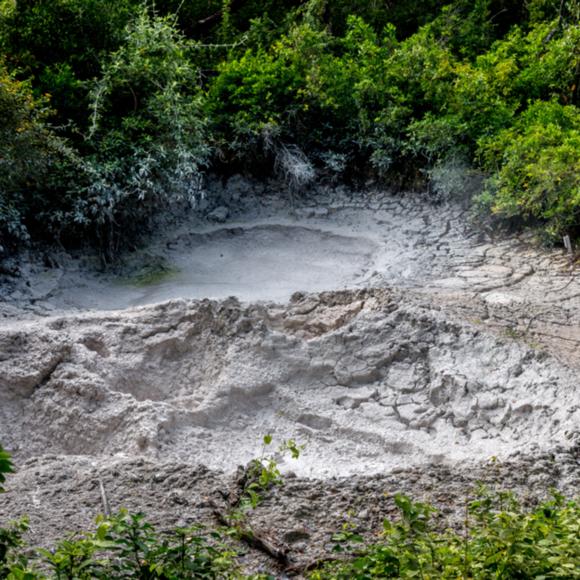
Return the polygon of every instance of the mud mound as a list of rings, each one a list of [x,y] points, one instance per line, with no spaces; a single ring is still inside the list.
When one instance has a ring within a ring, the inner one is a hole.
[[[24,261],[18,267],[20,274],[0,283],[0,328],[4,322],[97,309],[107,311],[178,298],[225,298],[232,295],[246,301],[287,300],[293,292],[395,287],[421,292],[423,305],[443,308],[485,328],[546,349],[564,365],[580,367],[580,278],[564,252],[539,247],[531,235],[506,238],[485,230],[470,227],[467,206],[451,201],[434,205],[419,196],[394,196],[380,189],[359,194],[342,188],[320,188],[310,195],[311,206],[293,207],[276,192],[265,193],[263,189],[243,198],[227,223],[212,224],[192,217],[167,225],[143,248],[131,254],[116,274],[95,272],[95,257],[62,255]]]
[[[411,294],[379,289],[295,295],[289,305],[242,305],[237,301],[175,301],[108,315],[89,314],[34,321],[5,328],[0,338],[0,439],[19,459],[45,453],[98,456],[116,454],[189,461],[230,471],[256,454],[256,443],[264,433],[272,433],[279,439],[293,437],[307,445],[307,452],[293,469],[304,475],[322,476],[385,472],[394,468],[437,463],[449,464],[532,453],[571,441],[580,418],[573,374],[550,357],[517,342],[502,339],[422,305]]]
[[[388,495],[398,491],[435,503],[446,514],[463,512],[467,494],[478,481],[514,490],[532,503],[552,486],[572,495],[580,482],[577,375],[580,364],[580,281],[567,258],[557,251],[546,252],[524,239],[499,239],[467,226],[466,208],[453,202],[434,206],[412,196],[396,197],[377,191],[358,196],[345,191],[318,190],[311,207],[290,207],[278,197],[248,197],[248,206],[225,225],[190,220],[167,228],[145,248],[132,254],[117,274],[97,272],[89,257],[64,255],[20,263],[20,275],[0,284],[0,440],[14,455],[19,472],[10,477],[9,493],[0,496],[0,510],[4,520],[30,514],[32,542],[45,545],[69,531],[87,529],[102,508],[100,488],[104,485],[112,507],[143,511],[164,529],[199,522],[215,525],[213,507],[234,484],[236,467],[259,455],[262,435],[272,433],[278,442],[291,437],[307,446],[299,461],[284,466],[288,483],[250,514],[254,528],[291,547],[291,561],[299,565],[328,554],[330,538],[347,515],[371,537],[394,507]],[[274,570],[262,555],[250,552],[243,559],[249,570]]]

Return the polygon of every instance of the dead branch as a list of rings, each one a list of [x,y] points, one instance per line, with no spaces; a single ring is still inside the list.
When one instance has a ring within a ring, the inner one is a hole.
[[[289,566],[288,554],[289,548],[286,546],[278,547],[270,540],[264,536],[246,527],[242,524],[236,522],[235,526],[240,540],[249,546],[267,555],[276,561],[281,565],[285,567]],[[220,524],[229,527],[233,527],[228,513],[219,507],[213,500],[211,503],[214,515]]]
[[[223,16],[223,10],[220,9],[214,13],[203,19],[198,21],[199,26],[209,26],[220,20]],[[242,4],[242,0],[232,0],[230,7],[230,11],[236,9]]]

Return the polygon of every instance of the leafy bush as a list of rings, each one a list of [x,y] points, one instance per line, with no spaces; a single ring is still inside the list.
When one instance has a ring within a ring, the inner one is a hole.
[[[255,509],[262,500],[264,495],[270,487],[283,485],[284,481],[275,456],[267,453],[267,449],[272,443],[273,439],[271,435],[264,435],[261,455],[251,460],[246,469],[243,486],[237,506],[233,506],[238,513],[234,513],[234,519],[238,519],[251,509]],[[284,442],[278,447],[276,455],[280,456],[288,453],[292,459],[297,460],[303,447],[291,439]]]
[[[468,504],[462,530],[449,529],[442,531],[432,523],[433,507],[401,495],[394,497],[401,516],[397,521],[385,520],[381,541],[366,546],[357,530],[349,524],[333,536],[335,557],[307,575],[312,580],[372,580],[383,578],[453,579],[457,578],[519,580],[549,578],[568,580],[579,578],[580,549],[577,540],[580,529],[580,505],[556,493],[553,498],[530,511],[523,509],[514,496],[506,492],[493,493],[482,488],[476,498]],[[96,578],[191,579],[267,579],[267,575],[247,576],[242,573],[227,535],[237,536],[237,527],[217,533],[198,526],[161,532],[145,520],[143,514],[131,514],[122,510],[110,518],[99,517],[96,532],[73,536],[61,541],[51,550],[38,550],[36,558],[25,546],[21,538],[27,523],[14,524],[9,530],[0,530],[0,577],[33,580],[52,578],[72,580]],[[258,502],[253,493],[261,493],[270,485],[278,483],[280,474],[270,465],[260,464],[250,476],[251,493],[245,493],[242,500],[242,509],[252,509]],[[7,547],[3,561],[1,549]]]
[[[256,508],[270,487],[283,485],[283,479],[274,455],[266,452],[272,441],[272,436],[266,435],[263,439],[262,451],[259,457],[252,460],[247,467],[240,492],[225,518],[226,527],[215,532],[200,525],[160,532],[140,513],[132,514],[123,509],[111,516],[98,516],[96,532],[74,534],[58,542],[54,549],[39,549],[32,551],[24,544],[23,535],[28,529],[27,521],[13,522],[6,528],[0,528],[0,577],[12,580],[39,580],[54,578],[61,580],[118,579],[131,578],[173,580],[249,579],[264,580],[271,577],[266,575],[243,576],[235,559],[237,554],[232,548],[230,538],[253,539],[253,532],[246,522],[247,513]],[[288,453],[296,460],[302,448],[291,439],[278,446],[277,455]],[[12,469],[9,455],[0,447],[0,478]]]
[[[52,131],[47,123],[50,113],[46,98],[35,98],[30,83],[18,81],[3,68],[0,72],[0,107],[6,113],[0,122],[0,137],[4,153],[0,161],[0,230],[5,237],[27,239],[31,223],[38,230],[67,235],[74,231],[95,232],[107,257],[113,258],[121,241],[120,231],[127,237],[134,235],[152,212],[174,201],[194,200],[199,191],[203,167],[209,155],[202,102],[199,72],[191,57],[191,44],[176,30],[172,19],[152,17],[144,10],[127,29],[122,46],[107,59],[90,97],[91,121],[87,136],[81,141],[77,138],[78,152]],[[61,67],[62,74],[67,75],[67,69]]]
[[[487,183],[487,188],[481,200],[495,213],[509,217],[521,215],[525,218],[533,218],[547,223],[549,233],[555,236],[571,230],[576,234],[580,219],[580,111],[574,107],[561,105],[555,102],[539,102],[532,105],[518,120],[514,126],[501,132],[494,137],[480,140],[480,155],[485,166],[492,174]]]
[[[26,569],[26,557],[19,551],[24,547],[23,534],[28,530],[28,523],[25,518],[17,522],[10,522],[6,528],[0,526],[0,578],[6,578],[10,573],[15,572],[14,578],[19,578],[17,571]],[[6,480],[6,474],[14,472],[11,456],[0,444],[0,494],[5,491],[3,485]]]
[[[529,99],[549,99],[555,96],[565,101],[570,101],[578,73],[576,69],[578,52],[580,48],[580,29],[576,26],[559,27],[558,21],[549,21],[535,24],[526,32],[516,25],[512,28],[506,38],[496,42],[489,51],[478,56],[475,64],[477,68],[485,73],[491,85],[498,95],[507,99],[513,99],[523,107]]]
[[[13,466],[11,461],[11,457],[9,453],[3,449],[2,445],[0,445],[0,493],[5,491],[3,485],[6,479],[5,475],[13,472]]]
[[[430,517],[435,510],[430,506],[399,495],[394,498],[400,513],[400,520],[396,522],[385,521],[382,540],[378,543],[362,549],[353,555],[324,566],[310,575],[311,580],[369,580],[381,578],[412,578],[433,579],[469,578],[484,580],[492,578],[508,580],[552,578],[567,579],[580,578],[580,547],[577,540],[580,529],[580,507],[576,501],[567,501],[559,495],[530,512],[524,511],[513,495],[504,492],[496,494],[481,490],[479,497],[468,505],[463,533],[450,530],[439,532],[433,527]],[[347,528],[335,537],[338,552],[348,552],[363,539],[354,531]]]
[[[24,540],[24,535],[28,530],[28,521],[25,517],[20,520],[13,522],[9,522],[7,527],[0,527],[0,579],[8,578],[11,580],[35,580],[36,576],[29,566],[26,551],[26,544]]]
[[[518,26],[513,28],[507,38],[496,42],[490,50],[477,57],[474,62],[457,61],[449,55],[436,59],[432,74],[423,74],[419,77],[436,88],[435,98],[430,100],[428,111],[408,125],[410,151],[423,154],[429,161],[453,154],[475,155],[477,141],[494,135],[513,124],[517,112],[526,108],[529,100],[533,98],[572,100],[575,83],[575,55],[580,49],[580,30],[576,27],[569,27],[560,34],[547,40],[556,22],[535,24],[526,35]],[[412,100],[418,102],[419,95]]]
[[[115,254],[121,228],[131,234],[131,226],[139,227],[152,212],[175,201],[194,201],[199,192],[203,166],[209,158],[198,69],[190,58],[190,43],[175,29],[173,21],[167,18],[153,17],[144,10],[132,25],[127,28],[125,42],[104,64],[102,74],[93,91],[91,100],[92,118],[89,136],[85,145],[91,151],[83,158],[84,180],[79,187],[75,218],[96,225],[110,257]]]
[[[32,77],[35,89],[40,94],[51,93],[53,107],[60,122],[66,122],[72,118],[77,125],[85,127],[88,88],[83,82],[91,79],[98,74],[101,56],[117,48],[122,40],[124,28],[129,21],[133,11],[141,2],[137,0],[20,0],[0,2],[0,51],[6,55],[12,68],[18,70],[20,75]]]
[[[329,133],[339,130],[341,103],[348,95],[347,71],[338,62],[332,53],[333,37],[323,30],[319,30],[307,22],[293,27],[289,33],[273,45],[270,50],[247,50],[242,56],[223,63],[219,68],[219,74],[213,82],[208,95],[210,112],[218,132],[222,134],[228,150],[233,154],[247,153],[249,144],[254,146],[249,149],[254,152],[265,144],[266,140],[274,136],[283,143],[298,144],[304,150],[329,146],[336,138]]]
[[[39,551],[56,578],[71,579],[107,578],[194,579],[238,578],[239,573],[233,560],[234,552],[225,545],[217,532],[207,532],[201,527],[179,528],[164,534],[157,531],[154,526],[145,521],[143,513],[131,514],[123,510],[109,518],[98,517],[96,532],[78,537],[74,537],[61,541],[54,550],[43,550]]]
[[[0,528],[0,577],[12,580],[42,580],[50,578],[62,580],[117,579],[130,578],[176,580],[187,579],[235,579],[243,577],[234,559],[235,553],[226,542],[227,537],[196,525],[164,532],[157,531],[154,526],[145,521],[143,513],[131,514],[122,509],[119,513],[107,518],[98,517],[96,532],[72,535],[58,542],[54,549],[37,549],[35,555],[25,544],[22,537],[28,528],[25,520],[11,524],[9,528]]]
[[[0,245],[29,239],[29,226],[41,222],[43,228],[50,230],[54,216],[52,212],[60,208],[50,205],[51,180],[58,180],[59,170],[67,161],[71,155],[65,143],[57,137],[47,124],[48,106],[46,98],[35,98],[32,92],[30,83],[19,81],[0,64]]]
[[[142,230],[149,216],[174,201],[195,198],[204,168],[213,161],[215,172],[252,171],[260,176],[276,172],[293,188],[302,188],[317,177],[367,177],[369,173],[403,186],[425,185],[426,177],[459,159],[489,172],[486,203],[497,215],[530,217],[547,222],[551,233],[579,230],[575,181],[563,168],[576,162],[574,129],[557,129],[548,116],[525,117],[528,108],[539,101],[577,109],[580,89],[578,3],[553,0],[464,0],[376,3],[358,1],[236,0],[159,0],[148,13],[141,0],[56,0],[0,2],[0,49],[11,72],[3,69],[0,100],[20,114],[21,121],[4,120],[4,163],[0,167],[0,227],[5,237],[25,239],[30,232],[55,235],[88,234],[99,240],[110,259],[121,245],[121,230],[129,238]],[[532,184],[524,185],[524,165],[537,162]],[[61,120],[57,138],[47,121]],[[546,145],[543,157],[531,149]]]

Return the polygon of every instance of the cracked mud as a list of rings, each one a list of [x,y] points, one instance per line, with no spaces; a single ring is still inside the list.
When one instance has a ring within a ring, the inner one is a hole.
[[[384,491],[400,489],[451,506],[474,481],[486,478],[543,496],[549,485],[578,491],[578,430],[580,419],[577,375],[580,367],[580,281],[562,252],[540,249],[524,237],[505,239],[468,226],[467,211],[458,202],[433,206],[419,199],[395,197],[377,192],[360,196],[328,190],[319,192],[315,205],[289,208],[275,197],[252,200],[225,224],[183,224],[146,249],[170,267],[171,276],[144,287],[131,286],[110,275],[97,275],[79,260],[67,257],[54,269],[33,262],[22,267],[22,278],[4,285],[0,324],[0,441],[13,452],[21,470],[0,505],[10,517],[30,512],[34,531],[44,538],[85,525],[99,510],[95,478],[104,477],[116,504],[147,510],[164,525],[208,515],[204,498],[225,483],[236,468],[256,455],[262,434],[271,433],[277,440],[294,438],[307,446],[299,461],[281,465],[295,474],[285,489],[254,516],[280,522],[299,559],[305,540],[323,546],[325,528],[341,509],[357,508],[370,529],[389,511],[378,499]],[[300,497],[317,524],[309,523],[289,506]],[[325,504],[338,494],[345,499],[332,509]],[[501,463],[494,472],[485,467],[492,456]]]

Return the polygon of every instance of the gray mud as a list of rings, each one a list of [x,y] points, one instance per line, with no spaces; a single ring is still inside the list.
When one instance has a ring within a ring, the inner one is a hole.
[[[230,484],[231,473],[258,453],[262,435],[270,432],[278,441],[292,437],[307,446],[299,461],[281,466],[294,474],[286,487],[254,514],[258,527],[278,530],[279,541],[291,544],[295,560],[328,544],[329,533],[351,507],[370,532],[392,508],[382,492],[403,491],[453,511],[475,481],[483,479],[539,498],[553,485],[569,493],[578,492],[580,403],[577,390],[580,361],[580,281],[564,254],[539,248],[530,237],[502,238],[469,226],[468,211],[459,203],[430,204],[419,198],[368,192],[363,196],[329,189],[319,191],[311,206],[290,206],[276,196],[250,194],[225,224],[192,219],[169,225],[165,233],[129,258],[122,273],[98,274],[85,259],[62,255],[50,267],[35,260],[21,264],[21,276],[3,285],[0,312],[0,441],[13,452],[21,472],[11,479],[11,491],[0,499],[3,515],[31,514],[34,533],[45,541],[68,529],[84,528],[99,510],[98,476],[103,478],[115,504],[142,510],[164,526],[197,518],[212,519],[207,498]],[[135,274],[150,263],[162,264],[167,274],[138,285]]]
[[[580,280],[563,251],[540,248],[531,234],[505,238],[469,225],[469,211],[459,202],[446,202],[435,205],[418,196],[394,196],[377,190],[358,194],[339,189],[321,189],[312,196],[312,206],[289,205],[273,193],[257,191],[244,184],[245,197],[237,202],[238,209],[226,223],[212,223],[194,218],[176,223],[166,223],[158,237],[141,250],[128,256],[124,270],[116,274],[98,274],[89,257],[73,258],[64,254],[56,256],[57,267],[49,267],[35,259],[20,264],[21,276],[0,285],[0,321],[59,315],[90,310],[119,310],[175,298],[196,299],[222,299],[233,295],[245,302],[272,301],[286,302],[294,292],[393,287],[412,291],[428,303],[458,313],[464,319],[488,329],[494,329],[546,349],[565,364],[580,365]],[[161,263],[169,272],[166,278],[150,284],[137,284],[140,271]],[[231,202],[231,193],[220,188],[213,195]]]
[[[370,541],[375,540],[385,517],[396,517],[397,511],[393,499],[394,494],[402,492],[418,500],[430,502],[439,509],[434,519],[443,527],[455,524],[461,526],[466,503],[479,484],[513,490],[525,504],[532,505],[552,487],[559,487],[565,494],[575,494],[579,488],[578,465],[580,450],[561,447],[549,453],[539,453],[511,462],[492,461],[471,469],[438,465],[396,470],[392,473],[373,476],[361,475],[320,480],[287,476],[284,487],[273,489],[255,511],[249,513],[249,524],[256,534],[269,540],[276,548],[288,550],[290,568],[299,570],[332,554],[332,537],[345,522]],[[26,514],[30,517],[30,541],[36,545],[49,546],[66,531],[93,529],[95,516],[102,511],[100,482],[106,491],[112,510],[125,507],[133,512],[144,511],[152,523],[164,531],[199,523],[215,527],[214,505],[225,507],[224,495],[236,489],[236,478],[193,463],[164,462],[135,459],[71,457],[65,462],[61,457],[50,455],[25,461],[20,470],[11,480],[12,491],[2,497],[3,516],[14,517]],[[267,571],[280,578],[288,578],[287,571],[277,568],[277,563],[260,552],[239,544],[240,563],[250,571]]]
[[[495,337],[397,292],[376,289],[297,295],[286,305],[242,305],[237,301],[173,301],[120,313],[58,317],[5,327],[0,339],[0,418],[2,441],[20,457],[34,456],[47,451],[64,455],[138,455],[185,461],[191,457],[213,469],[229,470],[252,459],[262,435],[270,432],[278,439],[294,438],[306,444],[308,450],[292,469],[301,475],[318,477],[385,472],[394,468],[436,463],[451,465],[532,452],[574,439],[580,418],[574,373],[543,353],[516,341]]]

